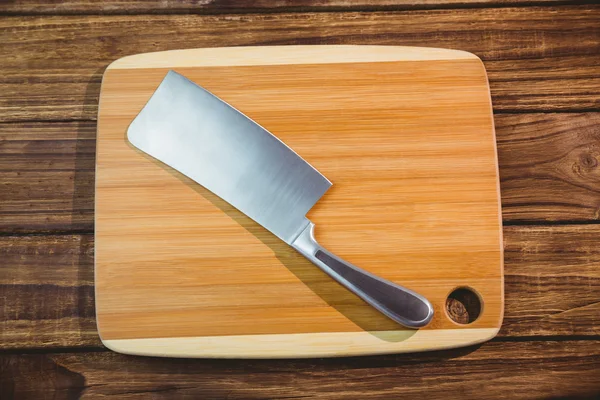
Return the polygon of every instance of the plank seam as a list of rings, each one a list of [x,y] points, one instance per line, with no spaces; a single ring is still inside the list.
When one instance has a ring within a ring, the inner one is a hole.
[[[275,14],[294,13],[329,13],[362,12],[366,13],[375,12],[400,12],[446,10],[479,9],[531,8],[530,7],[546,8],[569,7],[583,5],[596,5],[596,0],[566,0],[549,3],[543,0],[526,2],[518,3],[506,3],[500,2],[480,3],[428,4],[423,3],[375,6],[333,6],[311,7],[302,6],[298,7],[264,8],[232,8],[220,10],[216,9],[198,9],[190,7],[171,11],[163,9],[158,9],[154,11],[130,11],[115,9],[108,11],[66,11],[58,12],[12,11],[0,10],[0,16],[18,17],[23,16],[90,16],[94,15],[117,16],[196,15],[217,15],[221,16],[228,15]]]

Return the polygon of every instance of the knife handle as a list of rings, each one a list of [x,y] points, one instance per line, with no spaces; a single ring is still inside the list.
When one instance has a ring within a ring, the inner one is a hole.
[[[425,326],[431,321],[434,312],[431,303],[424,297],[408,289],[356,267],[331,253],[317,243],[314,237],[314,225],[310,220],[308,225],[293,242],[292,246],[310,261],[319,267],[331,277],[379,311],[393,320],[407,327],[418,328]]]

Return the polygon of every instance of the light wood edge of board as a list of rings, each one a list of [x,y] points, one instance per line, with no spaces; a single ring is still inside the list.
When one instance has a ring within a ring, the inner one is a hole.
[[[245,66],[303,64],[322,64],[372,62],[417,61],[471,59],[480,59],[473,54],[465,51],[434,48],[397,46],[355,45],[293,45],[291,46],[260,46],[238,47],[205,48],[144,53],[120,58],[109,65],[106,70],[121,69],[140,69],[190,67]]]
[[[134,355],[188,358],[298,358],[321,357],[337,357],[399,353],[448,349],[478,344],[491,339],[497,334],[500,328],[478,328],[476,329],[462,329],[382,331],[374,332],[345,332],[253,335],[198,337],[184,337],[102,340],[103,344],[111,350],[121,353]]]

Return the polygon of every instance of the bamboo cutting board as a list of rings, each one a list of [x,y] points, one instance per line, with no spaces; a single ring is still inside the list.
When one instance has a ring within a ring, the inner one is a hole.
[[[97,322],[103,344],[116,351],[134,354],[189,357],[295,357],[355,355],[430,350],[470,345],[492,338],[500,328],[503,312],[503,263],[497,160],[491,102],[485,69],[478,57],[466,52],[437,49],[373,46],[283,46],[184,50],[127,56],[111,64],[104,73],[99,106],[96,179],[95,267]],[[211,91],[268,129],[332,181],[334,185],[307,215],[317,225],[316,238],[326,248],[354,264],[424,295],[433,303],[436,312],[431,325],[417,331],[403,328],[371,308],[266,230],[188,178],[134,148],[126,139],[126,129],[171,68]],[[446,307],[450,293],[467,287],[480,305],[479,317],[467,325],[452,321]]]

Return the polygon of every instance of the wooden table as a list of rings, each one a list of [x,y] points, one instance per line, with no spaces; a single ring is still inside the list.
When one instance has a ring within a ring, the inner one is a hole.
[[[600,7],[584,1],[522,0],[429,0],[424,3],[407,0],[293,0],[192,1],[75,0],[49,5],[39,0],[13,0],[0,3],[0,287],[0,399],[89,398],[226,398],[237,399],[298,398],[535,398],[592,397],[600,395],[600,69]],[[340,43],[429,46],[467,50],[481,56],[488,70],[495,112],[500,167],[504,225],[506,309],[503,328],[496,339],[481,345],[457,350],[407,355],[326,359],[259,361],[157,359],[119,355],[102,347],[95,328],[93,262],[94,169],[97,102],[102,72],[112,60],[134,53],[182,48],[251,45]]]

